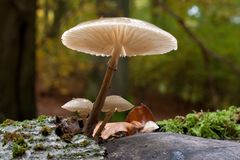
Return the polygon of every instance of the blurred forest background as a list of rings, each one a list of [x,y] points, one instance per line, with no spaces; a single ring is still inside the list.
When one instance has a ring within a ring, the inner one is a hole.
[[[38,114],[61,115],[69,114],[59,107],[74,97],[85,97],[94,101],[105,71],[107,58],[96,57],[85,54],[77,53],[63,46],[61,42],[62,33],[81,22],[102,17],[109,17],[122,16],[136,18],[150,22],[169,32],[178,39],[178,50],[165,55],[127,58],[121,59],[114,81],[110,90],[110,94],[118,94],[138,105],[142,102],[151,108],[157,119],[169,118],[178,115],[183,115],[194,110],[213,110],[231,105],[240,105],[240,85],[239,81],[240,75],[240,0],[234,0],[177,0],[68,0],[1,0],[0,5],[0,14],[3,19],[0,26],[1,31],[0,38],[1,43],[0,50],[0,120],[7,117],[18,119],[31,118]]]

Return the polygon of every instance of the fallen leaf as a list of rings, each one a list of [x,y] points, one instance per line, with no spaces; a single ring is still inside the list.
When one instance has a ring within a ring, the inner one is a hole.
[[[141,105],[132,109],[127,116],[125,120],[127,122],[131,123],[133,121],[137,121],[143,124],[143,125],[148,121],[155,121],[154,118],[154,117],[151,111],[147,106],[142,103]]]
[[[115,135],[120,132],[122,133],[126,133],[126,135],[132,135],[140,131],[143,127],[143,126],[140,122],[134,121],[130,123],[126,122],[122,122],[108,123],[105,125],[104,129],[101,134],[101,138],[104,139],[108,139],[110,137]],[[95,128],[94,130],[93,137],[101,124],[101,122],[99,122]]]

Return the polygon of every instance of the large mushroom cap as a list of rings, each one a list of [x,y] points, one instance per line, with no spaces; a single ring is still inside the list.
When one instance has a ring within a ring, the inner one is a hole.
[[[104,112],[108,112],[114,110],[116,107],[116,111],[121,112],[123,112],[129,110],[135,106],[129,102],[121,97],[122,96],[114,95],[110,95],[112,96],[107,96],[102,109],[101,111]]]
[[[62,36],[62,41],[64,45],[71,49],[90,54],[93,54],[99,56],[111,56],[111,52],[116,44],[122,45],[122,51],[120,56],[150,55],[167,53],[172,50],[177,50],[177,40],[172,35],[165,31],[152,24],[140,20],[122,17],[117,18],[103,18],[82,23],[76,26],[65,32]]]
[[[76,98],[66,103],[62,106],[62,108],[72,112],[80,112],[82,114],[87,114],[91,112],[93,105],[93,104],[90,100],[83,98]]]

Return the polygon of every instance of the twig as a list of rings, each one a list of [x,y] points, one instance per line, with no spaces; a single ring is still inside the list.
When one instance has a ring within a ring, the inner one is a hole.
[[[96,132],[94,136],[94,139],[97,140],[99,139],[99,137],[101,134],[107,122],[109,122],[109,121],[114,113],[115,113],[116,109],[114,110],[113,110],[107,113],[103,121]]]

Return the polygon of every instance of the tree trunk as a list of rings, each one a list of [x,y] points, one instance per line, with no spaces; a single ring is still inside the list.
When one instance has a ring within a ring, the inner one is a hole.
[[[36,113],[34,90],[35,80],[35,22],[36,0],[0,0],[0,16],[1,14],[0,29],[0,73],[1,76],[0,81],[0,121],[6,118],[16,119],[20,120],[34,118]]]

